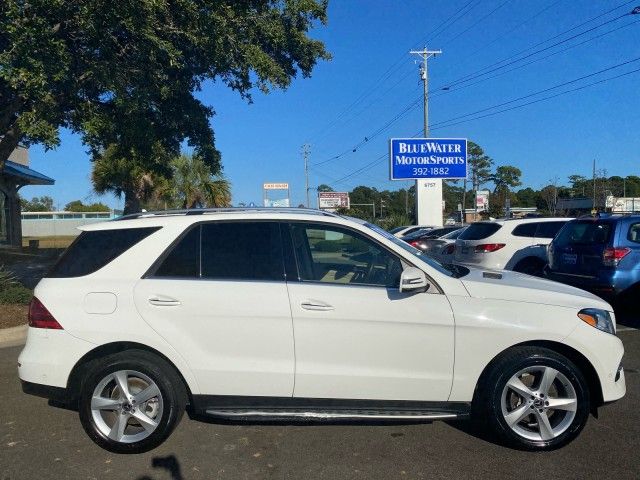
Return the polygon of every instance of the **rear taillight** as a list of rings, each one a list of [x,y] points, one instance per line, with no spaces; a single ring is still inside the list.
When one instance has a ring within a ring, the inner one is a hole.
[[[411,241],[408,243],[412,246],[413,246],[417,248],[419,244],[419,241],[413,240],[415,241]]]
[[[449,244],[443,249],[443,253],[449,255],[453,254],[454,253],[456,248],[455,245],[456,244]]]
[[[477,245],[475,248],[475,252],[478,253],[485,253],[494,252],[504,247],[506,245],[502,243],[492,243],[490,244],[485,244]]]
[[[64,329],[42,303],[42,302],[34,296],[29,306],[28,321],[29,326],[34,328],[57,329]]]
[[[603,264],[607,266],[617,266],[621,259],[631,252],[631,248],[606,248],[603,252]]]

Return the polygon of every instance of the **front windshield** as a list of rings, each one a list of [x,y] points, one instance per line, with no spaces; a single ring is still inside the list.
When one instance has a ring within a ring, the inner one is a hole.
[[[459,278],[465,275],[469,272],[466,268],[451,264],[447,264],[445,265],[426,255],[425,253],[418,249],[401,240],[375,224],[365,223],[364,225],[392,242],[404,250],[410,253],[441,273],[452,277]]]

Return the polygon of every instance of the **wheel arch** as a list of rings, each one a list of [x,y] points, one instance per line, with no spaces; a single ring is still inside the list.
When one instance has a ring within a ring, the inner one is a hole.
[[[100,345],[88,352],[76,362],[69,376],[67,383],[67,390],[71,406],[77,406],[81,385],[88,368],[93,361],[112,354],[125,352],[129,350],[134,350],[147,352],[160,358],[175,372],[182,382],[186,396],[188,406],[192,403],[192,393],[188,383],[185,379],[182,373],[168,357],[157,350],[141,343],[124,341],[118,341]]]
[[[475,387],[473,398],[474,403],[476,400],[480,384],[488,374],[495,363],[512,349],[516,347],[543,347],[562,355],[572,361],[580,370],[584,376],[588,385],[591,401],[591,409],[594,416],[597,416],[597,408],[603,404],[603,397],[602,388],[599,377],[595,369],[591,363],[582,353],[570,346],[555,341],[543,340],[533,340],[512,345],[499,353],[486,365],[479,377]]]

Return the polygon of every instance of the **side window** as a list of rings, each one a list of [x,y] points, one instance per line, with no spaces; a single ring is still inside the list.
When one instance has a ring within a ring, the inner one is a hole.
[[[512,235],[520,237],[529,237],[533,238],[535,236],[538,223],[524,223],[515,227],[513,231],[512,230]]]
[[[631,225],[630,225],[627,237],[628,239],[629,240],[635,243],[640,243],[640,223],[635,223]]]
[[[535,237],[541,238],[552,239],[565,224],[567,222],[560,221],[555,222],[542,222],[538,224],[538,228]]]
[[[78,238],[71,244],[51,270],[46,276],[50,278],[63,278],[78,277],[88,275],[100,269],[151,234],[161,227],[146,227],[139,228],[108,229],[82,232]]]
[[[284,281],[284,269],[279,224],[275,222],[213,222],[202,225],[201,242],[201,277],[211,279],[262,280]]]
[[[185,235],[179,241],[166,256],[156,271],[154,276],[159,277],[189,277],[194,278],[199,277],[200,236],[200,226],[196,226]]]
[[[303,281],[311,281],[334,284],[367,285],[394,287],[398,285],[402,267],[400,260],[396,257],[364,236],[346,229],[315,224],[291,224],[291,232],[298,262],[300,278]]]

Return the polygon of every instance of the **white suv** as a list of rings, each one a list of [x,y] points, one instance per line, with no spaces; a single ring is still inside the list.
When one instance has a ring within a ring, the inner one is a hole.
[[[571,219],[567,218],[531,218],[474,222],[456,239],[455,256],[455,262],[465,265],[498,270],[506,269],[537,276],[542,276],[544,268],[547,263],[547,247],[558,231]]]
[[[511,272],[485,272],[458,266],[446,268],[376,226],[323,212],[299,209],[228,210],[145,213],[115,221],[89,225],[37,287],[30,311],[27,343],[20,356],[18,368],[24,391],[56,400],[77,409],[86,433],[100,446],[114,452],[130,453],[146,451],[165,441],[186,411],[197,418],[328,421],[345,420],[423,421],[473,417],[502,441],[519,448],[543,450],[560,447],[576,437],[597,407],[625,395],[622,342],[615,335],[615,321],[610,304],[588,293],[571,287]]]

